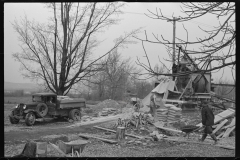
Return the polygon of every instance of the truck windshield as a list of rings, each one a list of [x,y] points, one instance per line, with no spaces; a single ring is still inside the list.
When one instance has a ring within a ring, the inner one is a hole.
[[[41,96],[33,96],[32,100],[34,101],[32,102],[42,102],[43,101]]]

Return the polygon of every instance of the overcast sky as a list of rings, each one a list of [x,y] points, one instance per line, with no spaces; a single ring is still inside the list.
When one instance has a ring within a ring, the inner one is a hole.
[[[161,20],[154,20],[144,15],[144,13],[150,13],[146,10],[156,11],[156,8],[161,8],[163,14],[170,17],[174,14],[175,17],[183,16],[179,3],[128,3],[123,9],[124,14],[120,16],[121,20],[118,25],[112,26],[99,37],[99,40],[105,40],[98,48],[94,50],[95,54],[102,55],[112,47],[114,39],[124,34],[124,32],[129,32],[140,27],[144,27],[148,34],[148,38],[153,40],[152,33],[162,35],[166,39],[172,42],[173,32],[173,27],[172,23]],[[44,4],[38,3],[5,3],[4,6],[4,80],[9,82],[28,83],[31,81],[23,78],[19,69],[21,65],[12,58],[12,53],[21,52],[20,43],[18,40],[18,35],[14,30],[12,24],[14,19],[18,20],[25,15],[31,20],[33,19],[40,22],[47,22],[47,18],[51,14],[48,9],[44,7]],[[218,22],[214,16],[207,15],[190,22],[184,22],[184,23],[177,22],[176,27],[176,36],[182,39],[186,39],[186,33],[182,25],[183,24],[188,31],[190,41],[191,40],[196,40],[195,37],[202,37],[203,32],[197,27],[199,26],[205,29],[213,29],[214,25],[218,24]],[[145,46],[152,66],[158,63],[158,57],[167,64],[165,65],[171,68],[171,63],[163,60],[163,59],[170,59],[164,46],[160,44],[152,44],[146,43]],[[142,62],[146,64],[146,60],[144,57],[144,51],[140,42],[136,44],[131,44],[126,48],[120,50],[121,55],[126,58],[130,57],[134,62],[138,56]],[[223,74],[223,79],[227,78],[228,80],[233,81],[232,74],[228,66],[223,73],[223,70],[212,74],[214,79],[219,79]],[[140,33],[138,37],[144,38],[144,33]]]

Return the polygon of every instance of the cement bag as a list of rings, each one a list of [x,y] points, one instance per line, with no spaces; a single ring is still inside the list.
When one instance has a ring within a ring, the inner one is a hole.
[[[168,109],[172,107],[175,107],[175,105],[171,104],[165,104],[165,107]]]
[[[175,106],[173,106],[169,108],[169,110],[178,111],[182,111],[182,109]]]

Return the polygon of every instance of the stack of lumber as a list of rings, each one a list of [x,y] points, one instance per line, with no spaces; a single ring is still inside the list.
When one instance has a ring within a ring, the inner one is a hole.
[[[231,133],[232,132],[235,130],[235,124],[236,120],[235,117],[230,120],[230,121],[228,120],[226,119],[220,122],[214,130],[214,131],[212,132],[216,134],[217,132],[217,138],[224,138],[229,137],[229,136]],[[226,123],[229,121],[230,122],[230,124]],[[227,124],[229,125],[226,125]]]
[[[174,106],[173,106],[168,109],[167,122],[171,122],[180,121],[180,120],[182,116],[182,109]]]
[[[228,109],[216,115],[215,114],[214,125],[215,123],[213,132],[217,137],[218,139],[223,138],[229,137],[231,133],[235,130],[235,121],[236,123],[235,114],[235,110],[228,108]],[[196,126],[202,126],[202,124],[201,123]],[[209,136],[208,138],[210,138]]]
[[[162,108],[156,110],[156,114],[155,121],[159,121],[166,122],[167,120],[168,113],[168,109],[160,109]]]

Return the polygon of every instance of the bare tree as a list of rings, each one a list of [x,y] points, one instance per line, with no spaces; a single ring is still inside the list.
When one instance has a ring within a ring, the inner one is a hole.
[[[102,65],[104,66],[101,72],[100,72],[93,77],[92,83],[96,84],[98,89],[99,97],[100,98],[121,99],[126,91],[127,86],[131,72],[132,72],[136,69],[131,65],[131,60],[130,58],[126,59],[123,59],[117,49],[112,52],[114,53],[109,54],[107,58],[101,61]]]
[[[174,58],[179,60],[180,52],[189,59],[191,60],[190,55],[194,58],[191,62],[194,66],[195,70],[170,74],[171,73],[158,73],[152,68],[151,63],[148,58],[148,55],[144,47],[144,42],[146,42],[165,45],[170,57],[172,57],[171,51],[173,50],[172,43],[161,35],[161,37],[153,33],[154,40],[150,40],[145,30],[145,38],[134,37],[141,41],[148,63],[144,64],[139,61],[139,59],[137,63],[143,68],[151,75],[181,76],[186,75],[193,73],[203,73],[215,70],[218,70],[225,67],[230,67],[234,73],[236,63],[235,58],[235,39],[236,35],[235,26],[235,2],[208,2],[206,3],[183,3],[182,12],[187,15],[183,17],[178,17],[174,19],[179,22],[190,21],[199,17],[210,14],[215,15],[217,19],[221,20],[218,26],[215,26],[213,30],[205,30],[199,27],[205,36],[204,38],[196,38],[196,41],[188,41],[188,32],[184,26],[187,36],[186,40],[181,39],[177,37],[175,43],[177,46],[176,52],[179,53],[177,57]],[[173,19],[163,15],[159,7],[159,11],[157,8],[155,13],[148,10],[150,14],[146,14],[149,18],[162,20],[169,21],[173,21]],[[218,66],[211,68],[210,65],[213,62],[217,62]],[[196,50],[191,49],[195,45]]]
[[[96,64],[99,60],[111,52],[111,51],[128,43],[128,38],[135,34],[137,30],[132,31],[116,39],[115,44],[107,53],[103,53],[99,58],[93,58],[92,49],[99,45],[99,42],[96,38],[97,34],[103,31],[108,27],[117,23],[119,20],[116,16],[122,13],[120,9],[124,5],[121,3],[100,3],[102,4],[92,3],[87,4],[79,3],[67,3],[55,3],[47,4],[47,7],[52,10],[53,15],[48,24],[41,24],[33,21],[29,21],[26,17],[19,22],[15,21],[13,24],[14,28],[19,35],[19,39],[23,44],[21,53],[15,53],[14,58],[21,63],[22,67],[25,72],[23,74],[24,76],[33,80],[42,80],[48,89],[59,95],[66,95],[72,87],[75,84],[94,74],[102,67]]]

